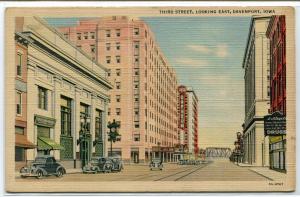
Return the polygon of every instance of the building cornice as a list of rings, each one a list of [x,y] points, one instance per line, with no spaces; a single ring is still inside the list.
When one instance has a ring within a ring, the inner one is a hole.
[[[82,66],[80,62],[79,62],[73,58],[72,58],[67,54],[60,50],[52,44],[45,40],[39,36],[32,32],[23,32],[23,37],[31,41],[30,44],[31,45],[43,50],[44,51],[50,56],[53,56],[54,58],[64,62],[66,64],[73,67],[74,68],[81,73],[90,78],[91,78],[98,83],[109,89],[113,88],[112,84],[101,76],[97,74],[88,68]]]

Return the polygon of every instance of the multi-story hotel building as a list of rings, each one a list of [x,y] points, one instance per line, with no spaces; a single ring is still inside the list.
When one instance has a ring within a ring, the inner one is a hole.
[[[270,113],[281,112],[285,117],[286,113],[286,32],[285,15],[279,16],[272,16],[267,31],[266,35],[270,40],[270,74],[271,100],[271,106]],[[275,136],[269,136],[270,144],[270,168],[282,171],[286,171],[286,163],[285,159],[286,151],[286,135],[279,135]]]
[[[27,44],[26,60],[27,68],[25,73],[25,66],[22,71],[26,74],[27,88],[27,112],[23,111],[27,117],[27,126],[26,131],[28,140],[36,145],[36,149],[27,150],[27,160],[32,160],[39,155],[54,155],[56,159],[61,160],[67,168],[71,166],[79,166],[82,159],[81,154],[84,152],[87,157],[94,155],[103,155],[105,151],[106,133],[106,116],[109,97],[108,92],[112,87],[107,78],[107,69],[101,65],[93,61],[90,57],[80,50],[44,21],[36,17],[25,17],[23,18],[17,18],[15,35],[16,41],[21,41]],[[85,147],[81,147],[82,135],[83,131],[86,134],[84,139]],[[17,63],[17,75],[19,68]],[[19,109],[17,105],[17,115]]]
[[[114,87],[110,94],[110,101],[108,113],[108,120],[111,121],[114,119],[120,123],[120,127],[121,141],[117,142],[113,145],[113,154],[121,156],[125,162],[141,162],[146,161],[152,157],[157,157],[158,152],[161,152],[161,157],[167,161],[172,160],[173,146],[178,143],[177,130],[177,80],[175,71],[168,63],[155,40],[154,35],[146,23],[139,19],[135,19],[124,16],[113,16],[96,19],[80,21],[77,26],[71,27],[63,27],[59,28],[65,37],[74,42],[76,46],[80,47],[99,63],[105,65],[110,69],[109,78]]]
[[[265,139],[264,132],[264,122],[263,117],[268,114],[268,111],[270,107],[270,72],[269,57],[270,53],[269,46],[269,40],[266,36],[266,32],[270,18],[271,17],[252,17],[244,57],[243,63],[245,87],[245,117],[243,127],[243,132],[244,140],[243,138],[244,150],[244,162],[256,166],[269,166],[269,140],[267,136]]]
[[[15,164],[16,169],[21,169],[19,168],[26,164],[27,156],[27,149],[35,148],[35,145],[27,139],[27,49],[28,41],[21,38],[15,40],[15,72],[15,83],[16,95],[15,99],[16,105],[15,131]]]
[[[179,122],[178,120],[179,135],[178,133],[180,145],[185,145],[187,148],[187,153],[191,154],[196,157],[198,156],[199,149],[198,148],[198,99],[195,93],[191,88],[187,88],[186,86],[179,86],[178,89],[178,112]]]

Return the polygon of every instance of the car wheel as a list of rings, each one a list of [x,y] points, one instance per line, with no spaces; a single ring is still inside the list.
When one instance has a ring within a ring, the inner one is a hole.
[[[56,174],[57,177],[62,177],[63,175],[63,170],[61,169],[59,169]]]
[[[43,177],[43,173],[40,169],[37,173],[36,179],[37,178],[39,179]]]

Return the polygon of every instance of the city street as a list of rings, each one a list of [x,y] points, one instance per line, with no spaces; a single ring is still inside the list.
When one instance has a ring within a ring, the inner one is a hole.
[[[152,172],[147,165],[125,165],[124,170],[121,172],[110,173],[88,174],[76,173],[63,175],[65,177],[59,178],[52,176],[40,179],[32,178],[21,179],[20,177],[17,177],[17,181],[30,181],[34,182],[39,181],[56,181],[60,182],[71,181],[128,181],[266,181],[269,179],[252,171],[247,167],[243,167],[237,166],[227,160],[218,160],[212,161],[206,164],[196,165],[198,166],[189,165],[165,164],[162,171],[157,170]]]

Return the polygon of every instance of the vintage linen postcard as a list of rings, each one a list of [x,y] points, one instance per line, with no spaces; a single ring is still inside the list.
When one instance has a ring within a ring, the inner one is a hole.
[[[7,8],[6,13],[6,65],[5,69],[6,153],[6,191],[11,192],[154,192],[293,191],[295,187],[295,48],[294,9],[289,7],[134,7],[100,8]]]

